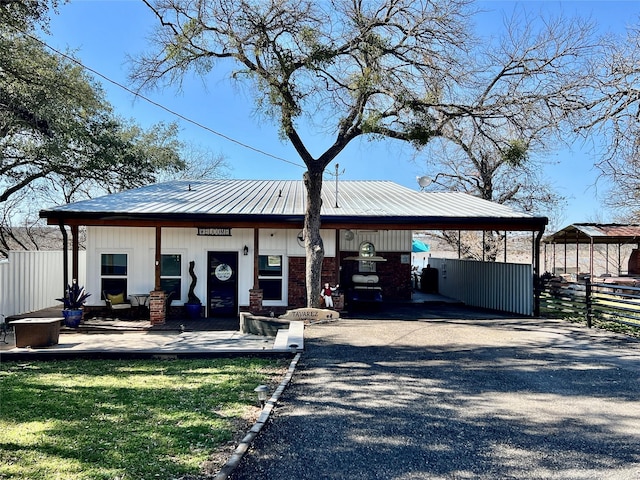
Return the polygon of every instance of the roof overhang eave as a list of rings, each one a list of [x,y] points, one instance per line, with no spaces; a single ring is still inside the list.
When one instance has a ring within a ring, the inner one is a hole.
[[[43,210],[39,215],[52,225],[64,224],[75,225],[110,225],[114,226],[151,225],[185,226],[218,224],[235,225],[277,225],[297,227],[304,222],[304,215],[300,214],[277,215],[273,214],[212,214],[156,213],[90,212]],[[322,215],[321,220],[323,228],[382,228],[387,227],[391,229],[470,230],[543,231],[548,223],[547,217],[454,217],[432,216],[338,215]]]
[[[86,212],[40,211],[40,217],[46,219],[48,224],[60,224],[93,225],[131,226],[133,224],[146,225],[151,224],[161,226],[165,224],[169,226],[177,226],[181,224],[189,226],[201,224],[208,225],[214,223],[232,226],[236,224],[240,225],[253,224],[287,224],[298,225],[304,221],[304,215],[261,215],[249,214],[245,215],[229,214],[195,214],[173,213],[133,213],[111,212]]]
[[[453,217],[431,216],[356,216],[348,217],[322,216],[322,226],[347,226],[351,227],[379,225],[397,226],[414,230],[424,229],[431,230],[495,230],[528,231],[543,231],[548,223],[548,217]]]
[[[583,245],[592,243],[602,245],[607,244],[612,245],[621,244],[619,245],[640,243],[640,237],[636,236],[599,236],[601,237],[566,235],[568,236],[557,235],[554,235],[543,238],[543,243],[550,244],[579,244]]]

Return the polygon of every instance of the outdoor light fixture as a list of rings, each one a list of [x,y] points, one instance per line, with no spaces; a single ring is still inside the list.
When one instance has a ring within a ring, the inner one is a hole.
[[[419,186],[421,191],[423,191],[429,186],[433,183],[437,183],[437,178],[445,174],[439,173],[433,178],[432,178],[428,176],[422,176],[416,177],[416,180]]]
[[[265,385],[258,385],[254,390],[257,394],[258,400],[260,403],[262,408],[264,408],[266,402],[268,397],[268,387]]]
[[[246,244],[243,249],[243,253],[246,257],[247,256],[249,251],[249,248]]]
[[[416,177],[416,180],[421,189],[422,190],[423,190],[430,185],[433,181],[430,177],[426,176],[419,176],[421,177]]]

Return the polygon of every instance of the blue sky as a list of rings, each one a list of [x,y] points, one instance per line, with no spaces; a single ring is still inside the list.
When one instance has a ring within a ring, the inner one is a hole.
[[[304,170],[297,155],[289,144],[279,139],[276,126],[255,115],[250,95],[223,78],[209,80],[206,85],[197,77],[186,78],[181,92],[174,88],[144,93],[153,101],[230,138],[289,161],[285,162],[262,155],[176,117],[167,111],[138,98],[106,80],[96,77],[105,89],[107,98],[121,117],[129,118],[146,127],[160,121],[179,121],[182,139],[224,155],[232,168],[230,173],[233,178],[248,179],[300,179]],[[156,19],[147,7],[139,0],[73,0],[59,8],[59,15],[53,15],[50,27],[51,34],[44,39],[54,48],[75,50],[77,57],[88,67],[121,84],[130,86],[127,78],[130,68],[127,58],[139,54],[148,48],[146,39]],[[373,142],[363,139],[352,142],[328,168],[334,171],[336,161],[345,173],[339,178],[353,180],[390,180],[413,189],[419,189],[415,179],[426,170],[414,160],[411,148],[398,142]],[[545,172],[561,193],[570,199],[569,206],[560,218],[558,227],[577,222],[610,220],[610,214],[599,206],[599,195],[604,191],[604,185],[593,188],[598,173],[593,169],[594,157],[578,148],[554,152],[551,158],[559,163],[549,166]],[[621,33],[640,18],[640,1],[539,1],[517,2],[498,0],[488,0],[477,3],[485,12],[479,26],[489,30],[500,27],[502,15],[509,16],[516,6],[534,14],[540,12],[587,16],[597,22],[602,31]],[[307,132],[306,137],[312,144],[323,145],[321,136],[314,137],[312,132]]]

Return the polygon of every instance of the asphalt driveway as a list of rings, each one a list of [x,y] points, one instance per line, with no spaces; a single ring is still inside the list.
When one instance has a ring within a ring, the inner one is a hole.
[[[394,316],[370,314],[365,318],[343,319],[335,323],[309,326],[306,331],[306,349],[290,385],[282,395],[269,423],[262,431],[231,477],[236,480],[245,479],[631,479],[640,479],[640,343],[630,338],[553,320],[505,318],[452,306],[445,316],[435,308],[409,309]]]

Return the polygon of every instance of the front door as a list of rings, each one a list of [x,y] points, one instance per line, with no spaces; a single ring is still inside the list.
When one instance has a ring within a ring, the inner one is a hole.
[[[238,274],[237,270],[238,262],[238,256],[237,252],[208,252],[208,313],[209,317],[235,317],[238,313]]]

